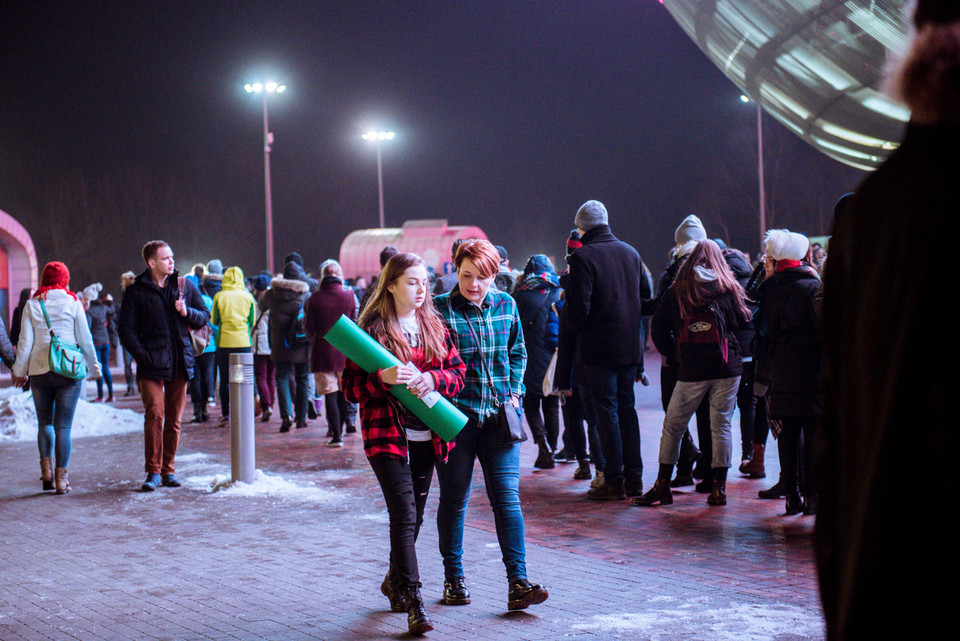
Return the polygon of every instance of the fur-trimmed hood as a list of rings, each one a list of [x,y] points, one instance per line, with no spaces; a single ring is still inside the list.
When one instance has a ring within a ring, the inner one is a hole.
[[[290,290],[300,294],[305,293],[309,291],[309,285],[303,281],[283,278],[281,277],[275,277],[270,282],[271,287],[273,288]]]

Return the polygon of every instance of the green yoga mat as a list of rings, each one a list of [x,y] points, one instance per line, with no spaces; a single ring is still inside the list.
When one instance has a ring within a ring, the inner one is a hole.
[[[397,358],[343,314],[323,337],[342,353],[368,373],[402,364]],[[390,392],[409,410],[445,441],[452,442],[467,422],[468,417],[446,399],[437,393],[425,402],[409,391],[405,385],[395,385],[390,387]]]

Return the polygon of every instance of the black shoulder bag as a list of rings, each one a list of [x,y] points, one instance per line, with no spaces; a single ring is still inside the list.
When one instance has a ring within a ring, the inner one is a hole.
[[[488,385],[497,405],[497,428],[500,433],[501,442],[506,445],[527,441],[527,436],[522,426],[522,420],[517,410],[509,400],[501,403],[497,400],[498,392],[493,382],[492,375],[487,365],[478,335],[474,329],[469,317],[465,317],[479,353],[482,367],[486,375]]]

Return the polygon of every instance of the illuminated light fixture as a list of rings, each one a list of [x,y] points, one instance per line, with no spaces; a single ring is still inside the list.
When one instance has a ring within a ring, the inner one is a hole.
[[[264,92],[269,93],[283,93],[286,89],[285,85],[270,81],[266,83],[248,83],[244,85],[244,88],[247,93],[260,93]]]
[[[385,226],[383,187],[382,168],[381,140],[392,140],[395,136],[394,131],[387,131],[369,130],[361,135],[364,140],[374,142],[376,146],[377,158],[378,182],[379,208],[379,225],[382,230]]]
[[[264,160],[265,223],[266,229],[266,263],[268,271],[272,274],[274,273],[274,245],[272,199],[270,171],[270,154],[274,138],[273,134],[269,130],[267,98],[269,94],[277,94],[282,93],[286,90],[286,86],[273,81],[263,83],[245,83],[244,90],[248,93],[262,94],[263,134]]]

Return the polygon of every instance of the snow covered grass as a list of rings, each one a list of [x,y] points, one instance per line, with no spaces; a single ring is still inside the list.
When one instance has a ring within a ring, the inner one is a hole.
[[[574,629],[655,641],[685,637],[717,641],[768,641],[772,639],[820,639],[824,637],[824,623],[818,611],[778,603],[762,604],[732,604],[726,608],[712,608],[701,598],[686,600],[669,597],[649,599],[650,608],[638,613],[625,613],[610,615],[596,615],[585,621],[574,625]]]
[[[132,432],[143,431],[143,415],[132,410],[115,408],[105,403],[90,403],[81,399],[78,403],[71,433],[72,439],[96,436],[104,436]],[[32,394],[15,388],[0,389],[0,441],[36,441],[38,429],[36,412]]]

